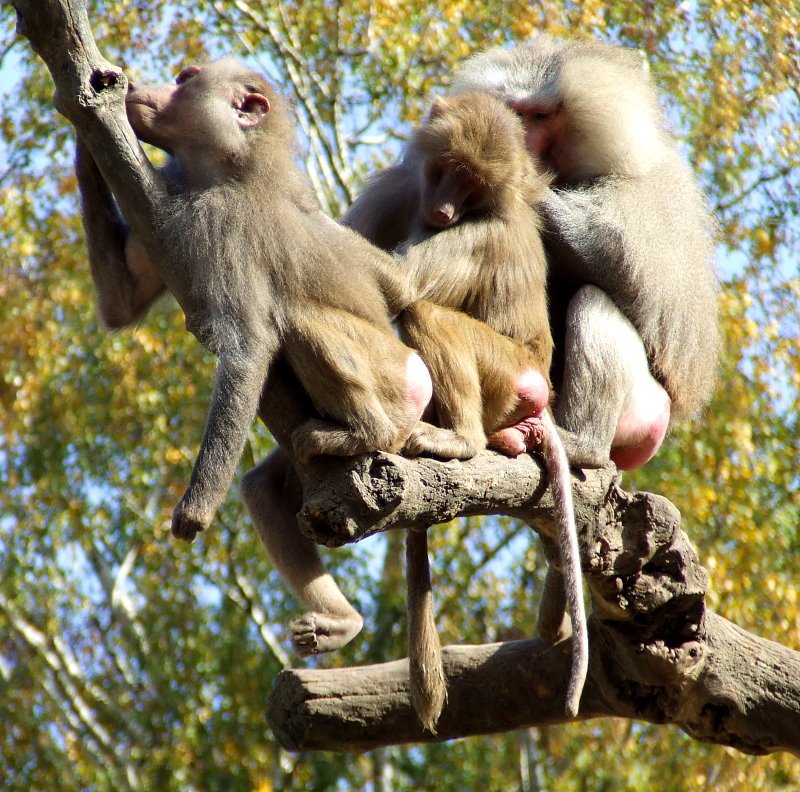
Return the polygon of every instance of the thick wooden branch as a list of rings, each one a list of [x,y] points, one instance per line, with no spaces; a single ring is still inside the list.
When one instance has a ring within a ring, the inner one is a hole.
[[[383,531],[415,525],[441,523],[457,516],[498,514],[538,520],[538,530],[546,535],[555,536],[552,508],[553,504],[543,463],[537,456],[526,456],[511,459],[486,450],[467,462],[424,459],[411,460],[388,454],[366,455],[353,460],[326,460],[300,469],[305,497],[299,520],[304,531],[318,542],[332,547],[359,540]],[[577,517],[583,523],[591,520],[617,473],[614,466],[574,476]]]
[[[269,703],[268,716],[273,733],[286,750],[364,751],[387,745],[435,741],[566,722],[564,699],[569,667],[569,641],[549,647],[542,641],[535,639],[477,646],[448,646],[443,651],[449,697],[435,736],[423,731],[410,704],[407,660],[332,670],[297,670],[281,672]],[[800,754],[800,697],[796,683],[800,674],[800,654],[749,634],[717,615],[707,614],[705,637],[692,646],[658,647],[620,636],[602,637],[595,619],[591,625],[592,664],[582,699],[580,720],[608,716],[631,718],[659,724],[675,724],[697,739],[732,746],[746,753],[761,754],[784,751]],[[627,677],[626,667],[639,662],[650,669]]]
[[[729,745],[749,753],[800,752],[800,653],[750,634],[705,609],[706,574],[682,530],[678,510],[662,497],[646,493],[632,495],[620,489],[613,469],[586,472],[575,479],[574,492],[584,572],[592,598],[590,671],[581,702],[580,718],[617,716],[678,725],[697,739]],[[278,678],[269,705],[269,722],[280,743],[289,750],[361,750],[407,742],[427,742],[565,721],[564,697],[570,666],[570,640],[552,644],[533,639],[485,646],[450,646],[443,650],[449,697],[435,736],[423,731],[410,705],[407,660],[349,669],[284,671]],[[551,501],[539,462],[529,456],[512,460],[487,452],[466,463],[409,460],[384,454],[340,462],[303,473],[306,497],[301,516],[306,531],[330,546],[358,540],[381,530],[445,520],[460,514],[508,514],[527,520],[549,543],[554,535]]]
[[[125,109],[127,81],[123,72],[102,57],[93,39],[84,3],[80,0],[11,0],[17,12],[17,31],[30,41],[32,47],[47,65],[55,84],[54,105],[73,125],[88,147],[104,178],[118,202],[126,219],[152,255],[158,257],[161,249],[153,220],[165,192],[163,179],[147,158],[129,124]]]

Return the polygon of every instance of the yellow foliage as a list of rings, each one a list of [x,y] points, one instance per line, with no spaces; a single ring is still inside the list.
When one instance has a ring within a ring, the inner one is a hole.
[[[758,256],[769,256],[773,254],[775,249],[775,240],[766,228],[761,227],[754,230],[752,234],[752,238],[754,243],[754,253]]]
[[[603,0],[586,0],[586,2],[581,3],[580,8],[581,17],[579,23],[581,27],[590,28],[597,26],[602,27],[604,23],[606,7],[607,3]]]
[[[100,334],[74,205],[74,181],[63,121],[48,113],[53,89],[40,66],[21,58],[19,68],[33,79],[0,114],[0,135],[15,157],[0,183],[0,359],[2,525],[20,520],[0,541],[5,595],[17,594],[25,609],[46,615],[47,631],[82,642],[73,622],[95,613],[113,632],[77,646],[81,670],[112,702],[89,711],[134,759],[143,788],[221,786],[220,765],[249,774],[251,788],[264,792],[289,765],[263,737],[263,706],[275,662],[258,639],[259,628],[230,601],[231,580],[243,575],[257,590],[270,627],[286,621],[286,598],[266,583],[265,566],[239,502],[191,550],[169,539],[170,512],[183,492],[208,405],[203,395],[214,363],[187,341],[181,312],[163,313],[125,334]],[[510,2],[383,0],[178,4],[113,1],[92,18],[104,52],[144,76],[173,74],[178,63],[240,48],[239,34],[277,75],[292,73],[323,122],[317,132],[331,154],[331,195],[342,193],[336,178],[363,171],[369,155],[358,130],[365,118],[396,147],[433,92],[442,90],[455,63],[479,48],[543,32],[619,40],[642,48],[668,96],[668,112],[719,212],[724,243],[748,259],[719,295],[726,347],[717,397],[705,415],[673,433],[664,452],[636,476],[636,482],[673,500],[711,578],[710,606],[720,603],[726,616],[789,645],[800,646],[798,561],[793,551],[800,511],[796,420],[800,375],[796,215],[800,136],[796,98],[798,3],[722,0],[694,3]],[[786,789],[800,769],[789,757],[750,758],[640,723],[596,720],[590,725],[545,728],[534,736],[547,773],[558,774],[564,789],[629,786],[635,788]],[[530,631],[529,581],[542,566],[534,546],[505,566],[471,577],[461,548],[467,536],[476,555],[488,555],[503,537],[507,521],[442,526],[433,538],[434,563],[448,563],[437,585],[445,609],[441,627],[458,640],[482,640],[482,631],[508,617],[497,610],[505,599],[516,603],[514,629]],[[12,725],[39,735],[0,749],[4,765],[48,750],[76,776],[74,788],[125,786],[106,764],[69,735],[44,743],[64,725],[63,711],[40,691],[50,672],[32,651],[21,673],[5,691]],[[509,788],[519,783],[517,734],[384,752],[403,789],[423,781],[436,789]],[[74,545],[86,556],[107,545],[110,559],[123,559],[132,546],[140,551],[123,588],[136,604],[132,617],[102,601],[104,588],[64,562]],[[282,783],[364,789],[374,784],[370,759],[304,756]],[[188,690],[238,701],[234,731],[199,697]],[[600,775],[595,759],[607,744],[620,745],[618,778]],[[386,580],[356,592],[375,597],[374,620],[393,603]],[[102,652],[103,639],[144,674],[132,682]],[[404,650],[390,639],[369,650],[395,657]],[[175,724],[179,734],[151,735],[152,724]],[[36,777],[30,788],[52,789],[61,781]],[[400,564],[394,564],[393,584],[403,595]],[[26,650],[18,635],[12,635],[12,655]],[[365,628],[366,646],[385,625]],[[222,669],[227,656],[236,657],[233,673]],[[197,598],[187,581],[201,581]]]
[[[181,449],[175,448],[168,448],[165,452],[165,458],[168,463],[173,464],[181,463],[187,461],[189,458],[185,452]]]
[[[37,247],[31,238],[20,240],[16,247],[16,251],[20,256],[27,257],[34,256],[37,251]],[[14,248],[12,246],[12,253],[14,252]]]
[[[163,348],[163,339],[150,330],[142,327],[138,327],[132,333],[132,338],[141,345],[144,351],[148,354],[156,354],[162,352]]]

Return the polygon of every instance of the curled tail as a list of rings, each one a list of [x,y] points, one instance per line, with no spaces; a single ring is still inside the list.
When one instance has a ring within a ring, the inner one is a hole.
[[[426,529],[409,529],[406,536],[408,644],[411,702],[423,726],[434,734],[447,697],[440,642],[435,623]]]
[[[588,631],[582,591],[582,573],[572,497],[572,483],[567,455],[549,411],[545,410],[542,415],[545,432],[543,446],[545,462],[552,488],[558,525],[558,536],[562,571],[569,615],[572,623],[572,661],[565,710],[569,717],[577,716],[581,696],[588,670]]]

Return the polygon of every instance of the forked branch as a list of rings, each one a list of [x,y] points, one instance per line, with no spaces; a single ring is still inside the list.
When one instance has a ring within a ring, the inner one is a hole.
[[[678,725],[697,739],[728,745],[755,755],[784,750],[800,754],[800,653],[748,633],[705,608],[707,576],[680,525],[680,513],[667,499],[648,493],[630,494],[620,489],[612,468],[590,472],[573,482],[584,573],[592,599],[589,673],[581,702],[579,719],[612,716]],[[283,671],[279,676],[268,708],[271,728],[283,746],[291,750],[363,750],[400,743],[440,741],[458,737],[564,722],[564,696],[570,669],[570,639],[552,643],[535,639],[480,646],[453,646],[443,649],[448,699],[435,736],[423,731],[410,703],[407,660],[356,668]],[[487,452],[466,463],[410,460],[384,454],[342,462],[321,472],[305,471],[306,497],[301,516],[307,531],[330,546],[356,540],[379,531],[468,514],[506,514],[527,520],[547,544],[554,542],[555,527],[550,496],[535,458],[507,459]]]

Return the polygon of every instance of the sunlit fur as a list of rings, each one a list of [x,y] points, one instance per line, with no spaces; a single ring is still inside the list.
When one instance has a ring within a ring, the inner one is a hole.
[[[457,73],[452,90],[454,94],[474,90],[484,90],[507,102],[527,102],[561,106],[569,120],[568,143],[576,166],[569,174],[558,174],[563,179],[575,183],[608,173],[635,177],[644,175],[658,165],[668,145],[656,93],[648,77],[648,72],[640,54],[591,41],[570,41],[542,35],[510,50],[496,49],[478,55],[467,61]]]
[[[534,371],[547,382],[553,349],[546,299],[546,264],[535,205],[543,198],[549,179],[540,173],[525,148],[521,121],[502,102],[488,94],[475,91],[435,102],[427,120],[415,134],[412,145],[418,154],[417,167],[422,184],[423,206],[404,245],[404,268],[409,274],[412,290],[436,305],[418,304],[402,316],[404,334],[430,366],[439,421],[480,448],[486,445],[487,435],[511,424],[518,401],[516,386],[523,371]],[[545,411],[541,424],[546,463],[557,507],[562,564],[575,641],[566,712],[576,715],[588,667],[588,644],[568,459],[550,415]],[[441,654],[429,596],[409,595],[409,622],[421,625],[410,644],[412,701],[424,725],[433,731],[445,699]],[[479,196],[475,211],[465,211],[458,222],[444,229],[429,229],[424,222],[424,201],[432,198],[449,203],[463,196],[461,180]],[[428,590],[430,583],[421,538],[413,537],[416,553],[409,552],[409,584]],[[453,168],[454,176],[437,186],[424,183],[436,178],[441,161]],[[458,198],[450,198],[448,190],[458,192]],[[446,313],[439,306],[457,310]]]
[[[405,287],[393,259],[350,230],[336,224],[319,210],[295,160],[295,126],[289,105],[263,78],[229,58],[188,72],[177,84],[153,87],[133,86],[128,95],[128,116],[137,135],[172,154],[168,168],[153,174],[155,227],[130,232],[89,152],[79,143],[76,163],[93,276],[104,318],[114,327],[134,323],[167,288],[185,312],[187,328],[220,360],[209,417],[189,486],[173,512],[173,534],[189,541],[210,524],[231,483],[253,419],[259,414],[294,461],[326,454],[347,456],[376,450],[401,451],[412,430],[427,452],[447,458],[471,454],[454,434],[418,421],[430,394],[430,376],[415,352],[399,341],[390,320],[405,304]],[[310,612],[293,627],[294,646],[301,655],[336,650],[356,634],[363,623],[323,567],[315,546],[299,531],[293,497],[297,492],[280,461],[280,476],[265,462],[246,476],[243,491],[255,525],[278,569]]]
[[[454,80],[453,94],[484,90],[507,103],[540,105],[559,114],[563,166],[540,204],[550,275],[550,301],[556,318],[554,336],[562,367],[558,369],[556,417],[590,448],[611,449],[626,406],[635,395],[663,386],[671,401],[671,415],[677,419],[694,415],[708,402],[714,387],[719,341],[713,256],[716,229],[693,177],[667,132],[642,54],[595,42],[581,42],[540,36],[508,50],[493,50],[468,60]],[[367,188],[346,214],[344,222],[388,250],[423,238],[417,225],[421,195],[418,175],[422,156],[417,139],[412,139],[399,163],[373,176]],[[447,279],[437,273],[435,257],[420,269],[423,294],[433,295]],[[540,623],[559,626],[564,611],[558,597],[544,598]],[[446,300],[456,301],[461,285],[451,286]],[[553,584],[550,568],[546,590],[561,591],[561,584]],[[504,364],[512,368],[514,352],[510,350]],[[462,277],[468,264],[461,262],[455,271]],[[646,425],[638,428],[647,436],[652,428]]]
[[[556,273],[565,265],[574,269],[566,275],[602,287],[634,325],[643,339],[653,372],[669,393],[674,418],[692,416],[707,402],[713,390],[719,344],[713,254],[716,229],[690,171],[666,131],[656,95],[640,53],[597,42],[583,42],[539,36],[510,50],[491,50],[467,60],[455,78],[453,92],[488,90],[505,101],[526,101],[561,107],[566,117],[571,170],[555,174],[560,186],[544,204],[544,213],[566,244],[555,246],[551,266]]]
[[[532,206],[541,200],[548,182],[547,177],[538,173],[534,163],[520,143],[524,134],[521,122],[502,102],[483,92],[464,93],[457,98],[435,100],[428,119],[415,134],[415,144],[426,162],[439,160],[454,163],[476,181],[491,198],[493,206],[502,211],[511,203],[508,196],[515,192]]]
[[[510,337],[547,350],[534,367],[547,375],[552,347],[549,330],[545,289],[546,263],[540,235],[540,221],[536,206],[545,196],[550,177],[539,172],[523,147],[520,121],[503,104],[488,95],[475,92],[438,102],[438,109],[415,135],[412,143],[418,180],[423,179],[427,164],[440,158],[455,163],[467,178],[472,176],[480,183],[475,189],[492,197],[477,214],[443,233],[427,227],[417,212],[399,249],[404,255],[402,265],[417,296],[443,306],[462,310]],[[487,422],[490,431],[498,426],[491,423],[501,416],[492,415]]]

